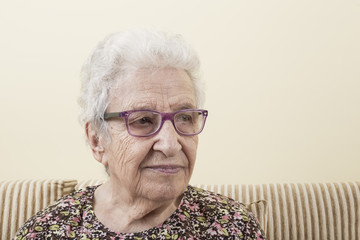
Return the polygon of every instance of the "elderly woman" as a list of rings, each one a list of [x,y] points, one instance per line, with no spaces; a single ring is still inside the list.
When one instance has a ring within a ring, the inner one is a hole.
[[[92,186],[64,197],[55,204],[40,212],[26,222],[17,235],[16,239],[249,239],[265,239],[264,234],[254,216],[241,204],[229,198],[188,185],[195,164],[198,139],[198,135],[203,129],[209,112],[200,108],[203,97],[198,78],[199,61],[193,50],[177,35],[168,35],[163,33],[137,30],[114,34],[108,37],[98,45],[84,66],[82,72],[82,87],[80,101],[81,111],[80,118],[86,132],[86,136],[94,157],[98,162],[104,165],[109,176],[109,181],[99,186]]]

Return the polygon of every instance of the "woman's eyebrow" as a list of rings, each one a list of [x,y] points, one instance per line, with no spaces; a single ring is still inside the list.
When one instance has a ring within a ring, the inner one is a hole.
[[[156,106],[155,108],[156,105],[149,103],[141,102],[143,103],[136,103],[129,106],[127,107],[130,108],[126,110],[155,110]]]
[[[195,109],[195,106],[194,105],[190,103],[188,103],[180,105],[180,107],[178,107],[174,110],[180,110],[191,109]]]

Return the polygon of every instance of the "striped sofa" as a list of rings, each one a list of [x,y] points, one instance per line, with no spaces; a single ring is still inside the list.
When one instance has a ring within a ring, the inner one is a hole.
[[[269,240],[309,240],[331,239],[338,240],[360,240],[360,182],[341,182],[337,183],[319,183],[293,184],[289,183],[279,184],[251,184],[247,185],[235,184],[209,185],[199,184],[195,186],[223,194],[247,204],[251,211],[255,212]],[[3,240],[12,238],[19,227],[36,212],[52,203],[57,199],[77,189],[92,185],[100,184],[102,180],[75,181],[77,180],[20,180],[16,181],[0,181],[0,239]]]

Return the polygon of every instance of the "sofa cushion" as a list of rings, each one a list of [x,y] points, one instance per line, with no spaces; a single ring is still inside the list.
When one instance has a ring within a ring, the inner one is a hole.
[[[247,204],[248,209],[255,215],[259,222],[264,232],[266,233],[267,229],[268,215],[268,202],[265,200],[258,200]]]
[[[0,239],[10,239],[15,235],[19,228],[23,225],[25,221],[31,217],[37,212],[43,209],[63,196],[68,194],[74,191],[74,188],[77,183],[77,180],[12,180],[8,181],[0,181]]]

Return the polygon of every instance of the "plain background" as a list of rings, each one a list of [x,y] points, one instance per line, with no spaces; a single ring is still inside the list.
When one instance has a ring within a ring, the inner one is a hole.
[[[0,1],[0,150],[1,156],[0,179],[57,178],[82,179],[106,177],[103,167],[94,160],[84,139],[84,133],[77,121],[80,67],[94,46],[109,33],[134,28],[156,29],[182,34],[199,53],[202,63],[203,79],[206,83],[207,102],[204,107],[210,111],[206,128],[201,135],[196,166],[192,183],[261,183],[359,181],[360,156],[360,2],[348,0],[304,0],[300,1],[236,0],[181,0],[119,0],[113,1],[69,0],[55,1],[41,0],[23,1]]]

